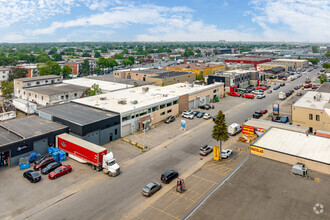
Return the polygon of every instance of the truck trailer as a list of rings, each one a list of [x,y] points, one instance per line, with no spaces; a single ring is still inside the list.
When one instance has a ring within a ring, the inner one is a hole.
[[[77,160],[78,162],[90,164],[92,169],[99,171],[104,170],[102,171],[110,176],[116,176],[120,174],[120,167],[116,162],[112,152],[107,153],[107,149],[87,141],[81,139],[66,133],[64,133],[56,136],[56,146],[60,149],[68,153],[70,158]]]

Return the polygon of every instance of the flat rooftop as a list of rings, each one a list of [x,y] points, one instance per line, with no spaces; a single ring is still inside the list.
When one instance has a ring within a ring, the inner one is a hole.
[[[297,101],[293,104],[293,108],[294,107],[311,108],[312,109],[324,110],[325,108],[329,108],[330,93],[320,92],[313,91],[309,91],[304,95]],[[321,96],[320,100],[315,99],[315,98],[317,94],[321,94]]]
[[[25,82],[35,81],[40,80],[55,79],[56,79],[61,77],[57,75],[44,75],[46,76],[41,76],[26,78],[22,78],[16,79],[14,80]]]
[[[304,62],[308,62],[308,60],[304,60],[292,59],[277,59],[273,61],[276,62],[298,62],[303,63]]]
[[[222,72],[217,73],[214,75],[220,75],[224,76],[233,75],[237,75],[249,73],[254,72],[259,72],[255,70],[246,70],[238,69],[236,70],[229,70]]]
[[[251,119],[244,123],[244,125],[260,128],[269,129],[270,127],[281,128],[294,131],[306,133],[310,129],[303,127],[297,126],[288,124],[280,123],[266,120],[258,119],[251,118]]]
[[[83,78],[79,77],[74,79],[64,80],[63,83],[71,85],[83,86],[86,87],[91,88],[93,84],[98,84],[102,91],[106,91],[108,92],[120,90],[128,88],[133,87],[133,85],[127,85],[120,83],[106,81],[93,79],[89,78]]]
[[[0,128],[0,146],[13,142],[23,139],[22,137],[11,132],[1,127]]]
[[[94,108],[79,104],[73,103],[66,103],[64,104],[38,109],[39,112],[45,113],[53,116],[82,126],[86,125],[112,117],[118,115],[117,113],[114,113]]]
[[[55,95],[69,92],[73,92],[85,90],[91,87],[80,86],[62,83],[58,84],[49,85],[34,87],[30,88],[26,88],[27,91],[29,91],[41,94],[48,95]]]
[[[62,125],[45,119],[43,119],[37,116],[29,116],[27,117],[17,118],[13,119],[3,122],[0,123],[0,127],[3,129],[8,130],[17,135],[26,138],[28,138],[44,134],[62,129],[66,128],[67,126]]]
[[[330,140],[329,138],[313,135],[306,135],[306,133],[292,131],[273,127],[268,130],[254,142],[251,144],[254,146],[259,147],[273,151],[295,156],[298,157],[323,163],[330,165]]]
[[[216,67],[222,67],[225,65],[223,64],[217,64],[201,63],[189,63],[185,64],[181,64],[173,66],[168,66],[169,69],[177,68],[182,69],[188,70],[191,69],[202,69]]]
[[[269,58],[263,58],[247,57],[232,57],[224,59],[227,60],[231,60],[238,61],[242,60],[247,61],[260,61],[269,60]]]
[[[305,178],[291,174],[292,166],[287,164],[257,156],[251,155],[249,159],[219,188],[189,217],[190,220],[211,219],[298,219],[302,220],[319,219],[329,219],[329,215],[330,199],[329,201],[330,189],[329,184],[330,180],[330,176],[319,173],[314,171],[308,170],[309,175],[313,178],[319,178],[321,182],[317,182],[309,178]],[[324,212],[320,214],[316,214],[313,209],[316,203],[322,204],[324,208]]]
[[[151,76],[151,78],[158,78],[160,79],[174,77],[186,75],[193,74],[195,73],[190,72],[174,71],[163,71],[159,73],[157,73],[159,74],[155,76]]]
[[[265,62],[267,63],[262,63],[258,65],[262,65],[277,66],[281,65],[284,66],[289,66],[294,65],[289,63],[274,62]]]
[[[106,74],[108,75],[93,76],[87,77],[83,77],[83,79],[89,78],[90,79],[94,79],[104,81],[119,83],[126,85],[141,86],[147,85],[151,85],[155,84],[153,82],[141,81],[142,80],[127,79],[115,77],[112,76],[114,75]]]
[[[330,93],[330,83],[328,82],[326,82],[322,84],[317,90],[317,92],[319,92]]]

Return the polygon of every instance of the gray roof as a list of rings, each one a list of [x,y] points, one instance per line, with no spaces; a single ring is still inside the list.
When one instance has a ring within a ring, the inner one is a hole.
[[[73,123],[75,124],[84,125],[99,121],[118,115],[117,113],[114,113],[86,106],[80,104],[72,103],[65,103],[67,104],[63,104],[49,107],[40,109],[37,111],[52,115],[53,116]]]
[[[226,58],[226,60],[233,60],[238,61],[236,60],[240,61],[238,60],[253,61],[261,61],[269,59],[270,58],[263,58],[247,57],[233,57],[229,58]]]
[[[23,138],[19,136],[1,127],[0,128],[0,146],[4,145],[8,143],[14,142],[22,139]]]
[[[60,94],[68,92],[72,92],[81,91],[88,89],[88,87],[74,85],[61,83],[60,84],[56,84],[52,85],[41,86],[30,88],[26,88],[27,91],[29,91],[41,94],[48,95],[53,95]]]
[[[106,74],[108,75],[92,76],[87,78],[93,79],[106,81],[120,83],[130,85],[134,85],[140,86],[151,85],[155,84],[153,82],[141,81],[143,80],[126,79],[123,78],[113,77],[113,75],[112,75]]]
[[[3,122],[0,123],[0,127],[3,129],[9,130],[9,131],[25,138],[28,138],[40,135],[66,128],[67,126],[62,125],[45,119],[43,119],[37,116],[27,116],[29,117],[18,118],[10,120]],[[0,143],[2,143],[6,140],[0,140]]]
[[[60,76],[56,75],[47,75],[43,76],[39,76],[35,77],[23,78],[16,79],[16,80],[26,82],[39,80],[52,79],[60,78]]]
[[[167,78],[179,76],[185,75],[189,75],[193,73],[191,72],[175,71],[165,71],[160,73],[156,76],[149,77],[152,78]]]
[[[267,72],[271,72],[269,71],[276,73],[278,73],[285,70],[285,68],[281,67],[274,67],[272,68],[264,71]]]
[[[328,82],[326,82],[322,84],[317,90],[317,92],[321,92],[330,93],[330,83]]]

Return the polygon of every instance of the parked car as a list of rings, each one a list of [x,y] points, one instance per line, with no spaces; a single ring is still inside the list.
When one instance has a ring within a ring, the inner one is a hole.
[[[267,90],[267,93],[272,93],[272,90]]]
[[[302,96],[302,94],[303,93],[299,92],[298,91],[297,96]]]
[[[233,96],[239,97],[242,95],[239,93],[233,92],[229,92],[228,95]]]
[[[143,187],[142,192],[143,195],[148,197],[152,195],[156,192],[161,189],[161,184],[157,182],[151,182],[149,183],[145,186]]]
[[[52,157],[53,156],[46,154],[48,155],[44,155],[39,158],[37,158],[34,162],[34,164],[39,163],[43,160],[48,157]]]
[[[283,123],[287,123],[289,120],[288,116],[283,116],[281,119],[282,124]]]
[[[49,157],[46,157],[42,160],[38,162],[34,165],[34,170],[37,171],[43,168],[49,164],[53,162],[55,162],[55,158],[51,156],[47,156]]]
[[[276,86],[272,89],[274,90],[278,90],[280,87],[281,86]]]
[[[208,109],[214,109],[214,105],[212,104],[205,104],[205,107],[208,107]]]
[[[168,124],[175,121],[175,117],[173,116],[169,116],[163,121]]]
[[[202,118],[207,120],[211,118],[211,115],[207,113],[206,113],[202,116],[204,117]]]
[[[49,174],[50,172],[54,170],[58,167],[62,166],[63,165],[59,162],[53,162],[49,164],[47,166],[41,170],[41,173],[45,175],[45,174]]]
[[[223,151],[222,149],[221,156],[223,158],[227,158],[232,154],[232,150],[228,149],[224,149]]]
[[[166,184],[170,183],[173,179],[177,178],[179,175],[178,171],[174,170],[168,170],[164,172],[161,176],[161,181]]]
[[[200,155],[205,156],[212,152],[213,150],[213,148],[212,147],[208,145],[205,145],[200,148],[200,153],[199,151]]]
[[[194,115],[191,113],[187,113],[182,115],[183,118],[192,119],[194,118]]]
[[[265,114],[269,111],[265,109],[263,109],[259,111],[263,114]]]
[[[53,171],[49,173],[48,177],[50,178],[48,179],[55,179],[66,174],[70,173],[72,170],[72,169],[71,165],[63,165],[57,168]]]
[[[254,95],[250,94],[242,94],[242,97],[245,98],[254,99]]]
[[[303,88],[312,88],[312,84],[307,84],[303,86],[305,87]]]
[[[23,177],[27,179],[32,183],[35,183],[40,181],[41,180],[41,176],[37,171],[31,170],[27,170],[29,171],[25,171],[23,174]]]
[[[287,77],[283,77],[282,80],[285,81],[287,80]]]
[[[203,117],[205,113],[203,112],[199,112],[196,117],[198,118],[202,118]]]
[[[182,116],[185,114],[190,114],[194,111],[190,110],[186,110],[182,112]]]
[[[278,116],[273,116],[272,119],[273,122],[281,122],[281,118]]]
[[[261,99],[267,97],[263,94],[259,94],[255,97],[258,99]]]
[[[285,83],[280,83],[281,88],[282,87],[285,86]]]
[[[192,114],[196,117],[198,113],[201,113],[198,111],[193,111]]]
[[[252,94],[259,95],[259,94],[263,94],[263,92],[258,90],[254,90],[253,92],[252,90]]]
[[[260,119],[258,118],[262,117],[263,114],[259,111],[257,111],[253,114],[253,118]]]
[[[208,105],[201,105],[199,106],[198,107],[198,108],[208,110],[210,109],[210,106]]]

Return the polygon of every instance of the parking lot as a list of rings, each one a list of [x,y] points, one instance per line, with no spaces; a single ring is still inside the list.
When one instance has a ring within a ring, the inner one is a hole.
[[[291,165],[286,164],[267,159],[252,155],[235,174],[216,191],[191,215],[189,219],[280,219],[330,219],[330,199],[329,201],[330,190],[329,185],[330,177],[316,172],[308,171],[310,176],[307,178],[298,176],[291,174]]]

